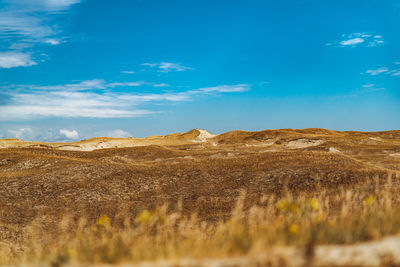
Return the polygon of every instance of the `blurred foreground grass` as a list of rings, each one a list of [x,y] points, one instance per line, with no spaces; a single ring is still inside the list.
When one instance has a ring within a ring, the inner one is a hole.
[[[242,256],[260,253],[277,246],[291,246],[303,248],[312,257],[314,247],[323,244],[347,244],[378,239],[382,237],[397,234],[400,229],[400,207],[396,198],[400,192],[398,183],[393,182],[393,175],[389,174],[385,182],[379,182],[379,179],[368,181],[362,186],[348,190],[339,190],[334,193],[316,192],[311,195],[292,195],[288,193],[283,197],[265,196],[260,199],[259,205],[245,209],[246,192],[241,194],[229,219],[211,222],[202,220],[194,214],[187,216],[182,211],[181,205],[175,205],[173,209],[166,204],[154,210],[144,210],[135,216],[122,212],[111,219],[106,213],[94,222],[90,222],[83,218],[72,218],[67,215],[57,224],[47,222],[45,217],[35,221],[23,229],[23,241],[15,241],[6,238],[0,242],[0,264],[24,264],[32,265],[49,264],[55,266],[66,264],[115,263],[150,261],[165,259],[196,258],[216,258]]]

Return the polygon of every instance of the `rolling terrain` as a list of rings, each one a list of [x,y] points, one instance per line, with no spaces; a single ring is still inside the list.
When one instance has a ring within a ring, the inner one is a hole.
[[[338,132],[320,129],[299,130],[272,130],[256,132],[236,131],[214,136],[202,130],[193,130],[187,133],[136,139],[96,138],[68,144],[35,143],[4,139],[0,143],[0,173],[0,202],[2,223],[24,224],[30,222],[40,213],[56,217],[67,210],[97,217],[103,213],[116,214],[119,202],[132,203],[132,209],[150,208],[161,203],[183,201],[184,209],[211,217],[228,215],[241,189],[247,190],[249,201],[254,202],[264,194],[280,194],[284,190],[313,193],[317,189],[336,190],[342,187],[353,186],[377,175],[384,177],[388,171],[400,172],[400,131],[371,133],[355,132]]]
[[[83,217],[93,222],[103,215],[113,218],[122,212],[135,218],[142,210],[151,210],[166,204],[173,208],[179,206],[183,214],[197,213],[200,219],[212,222],[228,219],[241,192],[245,191],[244,210],[258,204],[263,196],[283,197],[288,194],[312,197],[322,193],[334,196],[338,191],[351,190],[373,182],[377,185],[382,184],[391,176],[391,186],[398,188],[400,179],[400,131],[372,132],[341,132],[322,129],[284,130],[269,130],[256,132],[236,131],[215,135],[196,129],[190,132],[143,138],[95,138],[73,143],[49,143],[27,142],[15,139],[0,140],[0,238],[23,242],[23,228],[45,217],[45,225],[50,226],[60,221],[67,215],[77,218]],[[338,208],[332,204],[330,209]]]

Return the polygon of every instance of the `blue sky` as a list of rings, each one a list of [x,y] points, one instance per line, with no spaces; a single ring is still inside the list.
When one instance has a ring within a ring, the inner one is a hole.
[[[284,0],[280,1],[258,0],[114,0],[0,0],[0,138],[17,138],[42,141],[72,141],[96,136],[135,137],[186,131],[195,128],[202,128],[217,133],[238,129],[251,130],[318,127],[339,130],[383,130],[400,129],[400,0]]]

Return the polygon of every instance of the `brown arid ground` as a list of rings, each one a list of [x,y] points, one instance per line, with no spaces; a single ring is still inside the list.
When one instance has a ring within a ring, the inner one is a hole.
[[[111,264],[147,266],[314,266],[400,266],[400,207],[398,197],[400,190],[400,131],[372,132],[341,132],[322,129],[309,129],[299,130],[286,129],[254,132],[234,131],[215,136],[203,130],[193,130],[186,133],[137,139],[95,138],[73,143],[40,143],[9,139],[0,140],[0,263],[14,265],[90,265]]]

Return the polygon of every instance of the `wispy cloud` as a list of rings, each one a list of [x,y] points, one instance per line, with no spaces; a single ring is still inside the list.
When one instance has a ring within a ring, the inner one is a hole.
[[[34,141],[55,142],[68,142],[82,138],[81,134],[77,130],[59,129],[43,129],[42,127],[38,128],[34,128],[28,125],[25,126],[12,128],[2,131],[0,128],[0,138],[15,138],[27,141],[31,141],[36,140]]]
[[[341,45],[346,46],[350,45],[355,46],[353,45],[359,44],[364,42],[366,41],[362,38],[354,38],[352,39],[344,40],[340,42]]]
[[[133,71],[121,71],[121,73],[126,74],[134,74],[137,72]]]
[[[379,35],[375,35],[364,33],[353,33],[351,34],[343,34],[341,39],[339,41],[326,43],[326,46],[333,46],[335,45],[341,47],[353,47],[362,46],[373,47],[384,44],[383,36]]]
[[[31,9],[36,10],[57,11],[60,11],[68,9],[71,6],[80,2],[82,1],[80,0],[8,0],[8,2],[11,2],[15,4],[19,4],[21,6],[27,6]]]
[[[374,84],[367,84],[362,86],[364,88],[371,88],[375,86]]]
[[[390,74],[392,76],[400,76],[400,69],[395,69],[388,72],[388,74]]]
[[[7,68],[22,67],[26,67],[34,65],[38,64],[33,60],[32,61],[31,55],[27,53],[13,52],[0,52],[0,68]]]
[[[370,83],[360,86],[362,87],[354,90],[353,90],[346,94],[342,95],[337,95],[330,98],[333,99],[341,99],[356,98],[360,97],[364,95],[378,94],[381,90],[382,91],[386,90],[386,88],[375,84]]]
[[[24,127],[26,128],[11,129],[7,130],[7,134],[6,136],[11,138],[24,139],[29,139],[32,137],[33,131],[31,128],[28,128]]]
[[[212,87],[201,88],[197,90],[189,91],[189,93],[201,93],[205,94],[210,93],[223,93],[242,92],[249,91],[250,87],[248,84],[239,84],[237,85],[223,85]]]
[[[107,134],[108,137],[119,138],[125,138],[132,137],[132,134],[126,131],[119,129],[115,129],[117,130],[112,131]]]
[[[388,67],[382,67],[380,68],[371,70],[367,70],[366,73],[372,75],[370,76],[375,76],[383,73],[388,72],[389,68],[388,70]]]
[[[92,80],[87,80],[75,83],[58,85],[43,86],[37,85],[24,85],[14,86],[17,88],[28,88],[32,90],[47,90],[70,91],[78,91],[99,90],[110,89],[118,87],[137,87],[142,86],[163,87],[168,87],[169,85],[165,83],[159,83],[139,81],[129,82],[116,82],[108,83],[102,79],[94,79]]]
[[[5,0],[0,11],[0,37],[2,38],[3,46],[8,46],[9,51],[2,51],[6,53],[16,52],[22,52],[28,48],[32,50],[34,46],[38,44],[57,45],[61,44],[65,38],[61,37],[63,26],[53,20],[61,13],[66,13],[71,6],[81,1],[77,0]],[[24,66],[30,66],[34,64],[28,64]]]
[[[159,64],[157,63],[143,63],[140,65],[144,66],[151,67],[155,67]]]
[[[159,72],[163,72],[164,73],[176,71],[177,72],[181,72],[189,70],[194,70],[194,68],[189,67],[181,65],[180,63],[162,62],[160,63],[143,63],[140,65],[145,66],[152,68],[157,68],[158,73]]]
[[[362,86],[363,88],[363,92],[367,92],[376,91],[374,92],[378,91],[382,91],[386,89],[383,87],[377,86],[374,84],[366,84]]]
[[[163,84],[140,82],[129,82],[107,83],[101,79],[82,81],[83,82],[52,86],[20,85],[3,87],[4,94],[8,100],[0,104],[0,120],[17,120],[32,119],[44,117],[75,117],[98,118],[123,118],[143,116],[160,112],[149,109],[140,108],[143,104],[158,103],[179,102],[192,100],[199,95],[206,95],[238,92],[242,92],[250,89],[250,86],[246,84],[232,85],[223,85],[212,87],[208,87],[180,92],[164,92],[147,94],[113,92],[112,88],[120,86],[135,86],[150,85],[156,87],[165,86]]]
[[[27,85],[17,86],[20,87],[25,87],[34,90],[49,90],[70,91],[83,91],[88,90],[105,89],[106,87],[106,82],[102,79],[92,79],[94,80],[89,80],[83,81],[76,83],[67,84],[59,85],[41,86],[39,85]]]
[[[366,73],[372,76],[376,76],[379,75],[384,74],[392,76],[400,76],[400,68],[395,68],[383,67],[379,67],[381,68],[368,70],[367,69]],[[395,62],[394,64],[396,64]]]
[[[30,15],[31,14],[29,10],[15,10],[0,10],[0,32],[1,36],[11,38],[13,42],[40,42],[44,41],[48,37],[53,36],[57,33],[49,26],[45,25],[41,18],[36,16]]]

